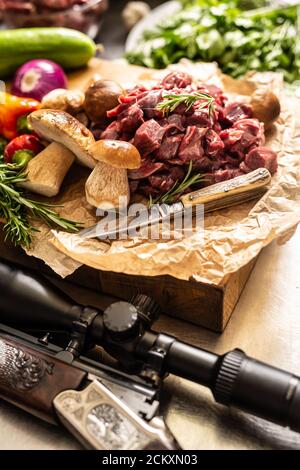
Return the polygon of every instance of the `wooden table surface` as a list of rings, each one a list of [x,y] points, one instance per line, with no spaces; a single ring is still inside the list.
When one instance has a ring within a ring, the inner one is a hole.
[[[165,317],[160,319],[156,327],[191,343],[219,353],[223,353],[235,347],[240,347],[250,355],[300,375],[300,229],[285,246],[279,246],[275,243],[266,248],[260,257],[225,332],[221,335]],[[300,435],[238,411],[215,404],[209,391],[202,387],[181,379],[170,376],[166,381],[163,407],[163,413],[170,428],[184,449],[300,449]],[[80,445],[63,429],[45,424],[8,404],[0,402],[0,449],[81,449]],[[77,288],[75,292],[68,288],[68,292],[82,301],[89,299],[89,303],[100,305],[102,301],[96,293],[91,294]]]
[[[274,243],[261,254],[225,332],[221,335],[165,317],[158,322],[156,328],[177,336],[183,340],[219,353],[223,353],[235,347],[241,347],[250,355],[300,375],[300,229],[297,233],[286,245],[280,247]],[[234,410],[229,410],[214,403],[210,392],[204,388],[181,379],[168,377],[165,387],[166,391],[163,407],[163,413],[170,428],[184,449],[300,449],[300,436],[288,430]],[[0,405],[0,450],[17,449],[81,449],[80,445],[64,429],[46,424],[2,401]],[[99,39],[107,46],[105,56],[109,58],[119,57],[122,53],[125,34],[120,21],[120,12],[126,0],[118,0],[111,9]],[[101,303],[101,299],[81,291],[72,292],[68,289],[69,293],[81,300],[89,298],[89,303]],[[159,0],[149,0],[152,6],[159,4]],[[119,28],[110,28],[118,21]]]

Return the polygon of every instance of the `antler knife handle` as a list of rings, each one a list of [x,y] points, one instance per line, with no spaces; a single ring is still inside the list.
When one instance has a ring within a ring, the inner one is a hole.
[[[230,180],[218,183],[182,196],[180,200],[187,207],[203,204],[205,212],[209,212],[245,202],[259,197],[266,192],[267,186],[271,180],[271,176],[268,170],[264,168],[261,168],[244,175],[239,176]]]
[[[10,336],[0,336],[0,397],[42,419],[52,423],[56,423],[55,413],[52,405],[55,397],[60,393],[68,389],[77,390],[80,386],[86,377],[86,373],[49,355],[49,356],[15,341]]]

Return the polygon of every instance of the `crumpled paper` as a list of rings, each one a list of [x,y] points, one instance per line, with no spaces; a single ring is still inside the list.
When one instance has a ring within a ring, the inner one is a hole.
[[[246,100],[257,85],[271,87],[280,97],[282,108],[281,115],[275,126],[267,135],[267,145],[279,153],[279,172],[274,176],[269,191],[257,202],[250,202],[209,214],[205,219],[205,227],[194,232],[186,238],[168,241],[135,239],[108,243],[97,240],[83,240],[79,235],[56,231],[50,231],[43,225],[38,226],[41,230],[28,254],[35,256],[45,261],[55,272],[64,277],[70,274],[82,264],[101,270],[144,276],[169,275],[182,280],[191,280],[217,285],[222,284],[230,273],[235,272],[256,257],[263,248],[275,239],[284,242],[291,236],[300,220],[300,129],[299,100],[290,95],[284,90],[281,76],[273,73],[253,73],[242,80],[234,80],[221,74],[215,64],[194,64],[185,60],[170,69],[186,70],[200,80],[221,86],[230,98]],[[86,227],[96,223],[95,210],[87,205],[84,194],[84,184],[88,173],[85,169],[74,167],[65,182],[60,196],[53,201],[63,205],[62,214],[73,219],[83,221]],[[84,86],[93,73],[97,73],[104,78],[117,80],[125,86],[132,85],[134,81],[150,83],[165,75],[167,71],[150,71],[146,69],[98,60],[91,63],[91,71],[84,75],[76,75],[71,83],[73,87]]]

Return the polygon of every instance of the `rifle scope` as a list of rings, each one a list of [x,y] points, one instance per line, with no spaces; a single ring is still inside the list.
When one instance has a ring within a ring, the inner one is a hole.
[[[153,332],[150,328],[158,312],[154,302],[146,296],[138,295],[130,302],[116,302],[102,312],[95,309],[78,305],[47,281],[28,271],[19,270],[8,264],[0,262],[0,321],[6,325],[25,330],[33,330],[49,332],[60,331],[69,332],[73,338],[67,349],[75,353],[80,341],[76,341],[76,332],[83,331],[79,327],[86,326],[86,338],[103,348],[124,366],[134,364],[145,372],[154,371],[162,376],[166,373],[171,373],[210,388],[216,401],[228,406],[234,406],[252,414],[300,432],[300,378],[292,374],[253,359],[240,350],[236,349],[221,356],[187,344],[165,334]]]

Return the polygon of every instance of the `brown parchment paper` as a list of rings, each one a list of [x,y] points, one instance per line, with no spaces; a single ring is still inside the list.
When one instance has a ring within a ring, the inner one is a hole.
[[[270,73],[255,73],[242,80],[234,80],[221,74],[215,64],[192,64],[186,60],[177,65],[169,68],[189,71],[197,79],[220,85],[232,99],[237,98],[247,100],[258,82],[262,86],[268,86],[280,96],[282,111],[276,126],[267,134],[267,145],[279,153],[279,171],[273,178],[269,191],[257,202],[247,203],[210,214],[205,219],[204,229],[195,231],[185,239],[165,241],[137,239],[107,243],[97,240],[83,240],[80,236],[57,231],[50,231],[43,225],[38,226],[41,230],[28,254],[44,260],[55,272],[64,277],[70,274],[82,264],[99,269],[136,275],[151,276],[167,274],[183,280],[190,279],[216,285],[221,284],[229,274],[236,271],[258,255],[262,248],[275,239],[286,241],[292,234],[300,220],[300,101],[284,90],[281,75]],[[149,83],[165,75],[166,71],[151,71],[138,67],[128,66],[122,63],[94,60],[86,73],[77,74],[71,78],[71,87],[84,87],[94,73],[104,78],[117,80],[125,86],[130,86],[135,82]],[[87,205],[84,195],[84,184],[89,171],[75,166],[64,183],[63,191],[55,201],[63,205],[62,214],[76,220],[83,221],[87,227],[96,222],[94,209]]]

